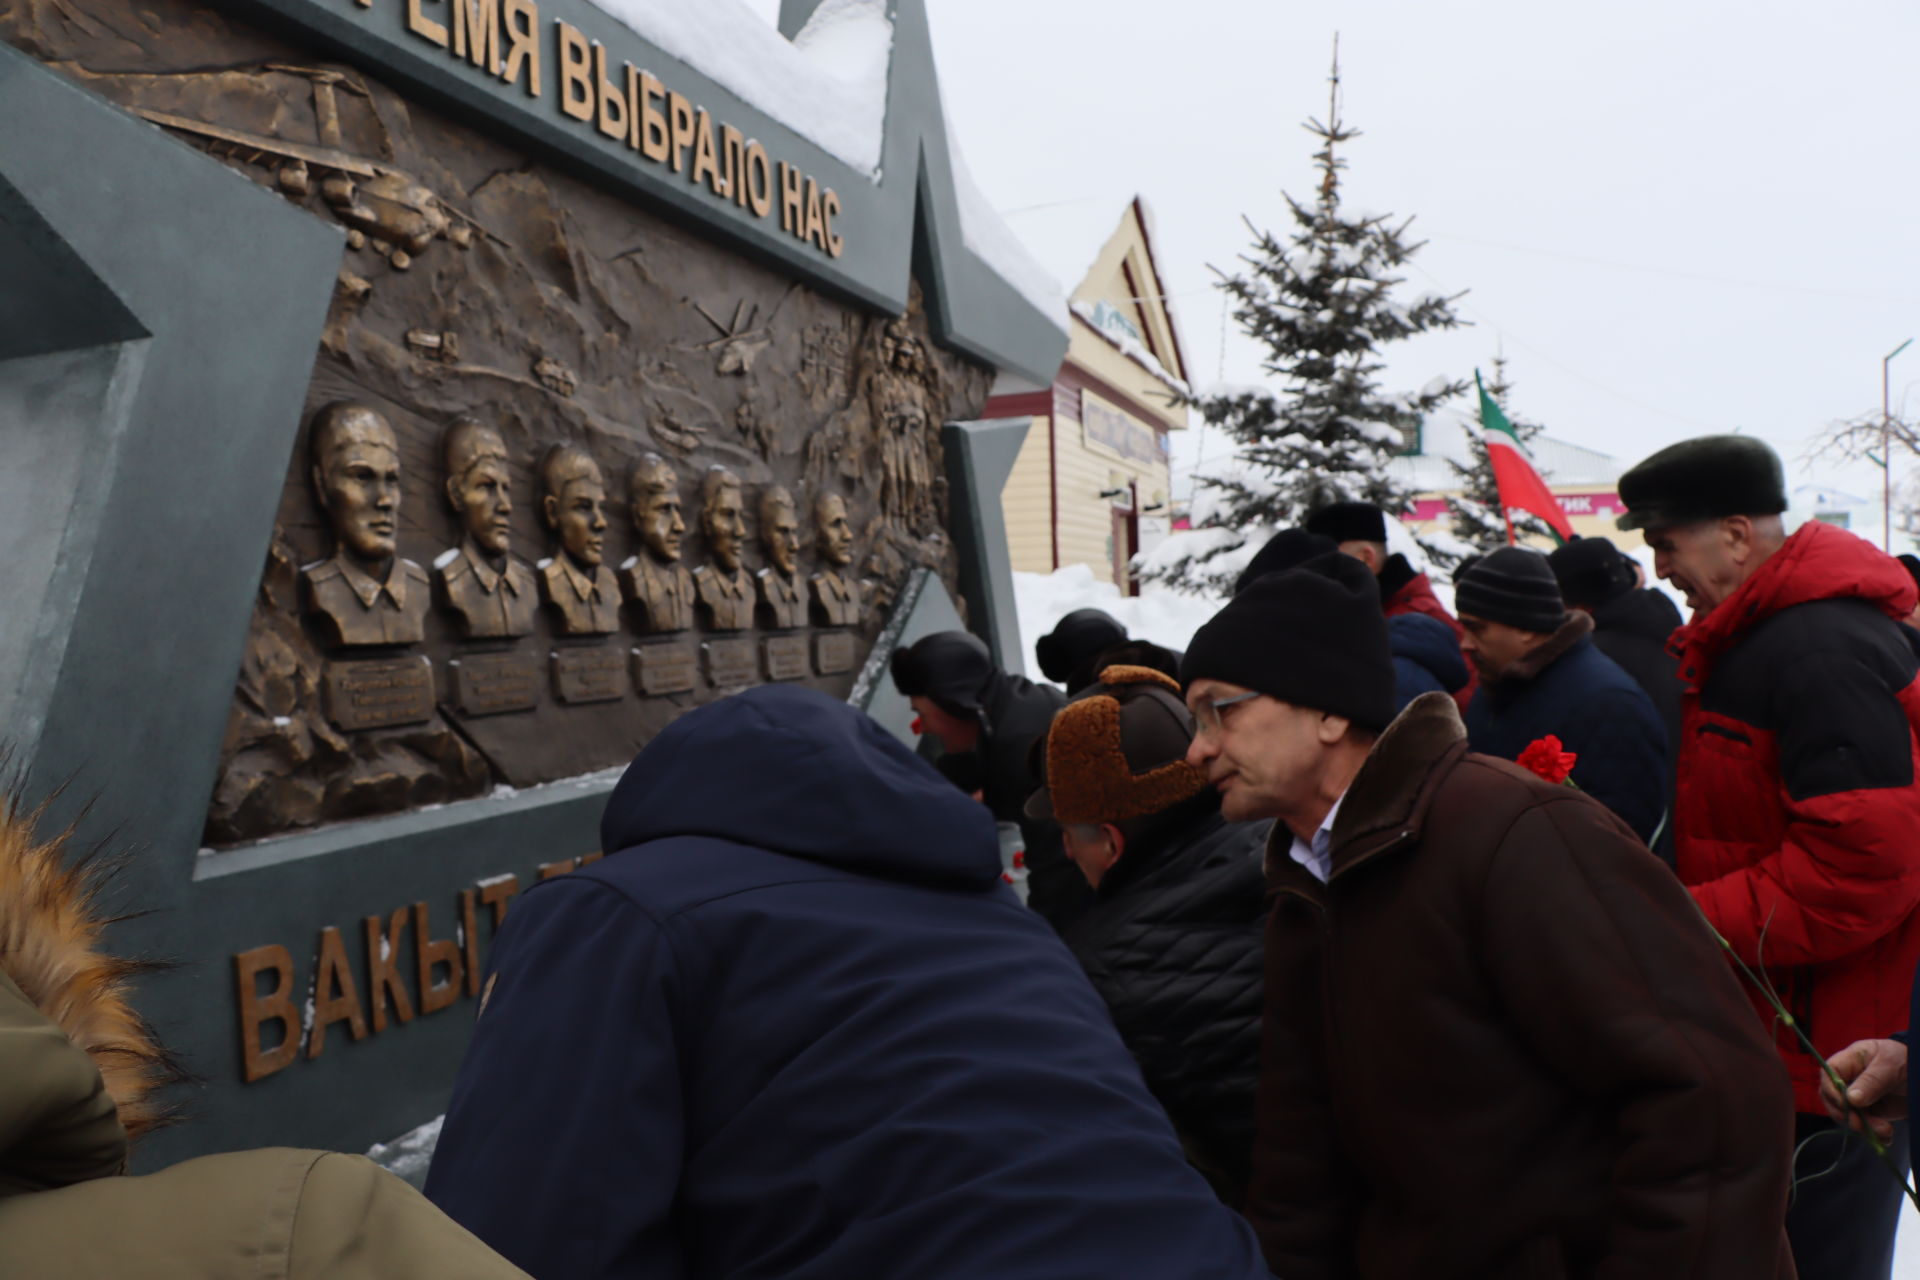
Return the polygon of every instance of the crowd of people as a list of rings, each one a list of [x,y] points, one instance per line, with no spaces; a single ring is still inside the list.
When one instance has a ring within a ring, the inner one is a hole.
[[[415,1253],[440,1240],[461,1274],[599,1278],[1146,1277],[1156,1280],[1555,1280],[1562,1277],[1887,1280],[1910,1161],[1906,1029],[1920,1012],[1920,785],[1920,569],[1815,522],[1788,534],[1780,460],[1757,440],[1710,436],[1661,450],[1621,477],[1622,530],[1639,532],[1692,613],[1686,621],[1609,539],[1497,549],[1454,572],[1453,612],[1388,541],[1380,509],[1339,502],[1265,542],[1222,607],[1178,653],[1082,609],[1037,642],[1043,685],[1000,669],[973,635],[938,632],[896,652],[891,676],[918,716],[919,752],[852,707],[801,687],[756,688],[683,715],[640,752],[607,802],[601,860],[527,891],[501,928],[425,1190],[432,1205],[347,1178],[312,1152],[283,1155],[289,1194],[340,1197]],[[60,1113],[94,1163],[119,1160],[125,1139],[95,1089]],[[26,1213],[73,1191],[0,1192],[0,1263]],[[0,982],[0,1036],[44,1032],[10,983]],[[1024,905],[1005,881],[1002,847],[1016,835],[1030,876]]]

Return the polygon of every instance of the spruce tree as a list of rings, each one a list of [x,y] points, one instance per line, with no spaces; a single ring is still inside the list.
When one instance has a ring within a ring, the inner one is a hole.
[[[1340,182],[1347,165],[1340,148],[1361,135],[1342,120],[1336,43],[1327,119],[1309,119],[1303,127],[1320,142],[1313,158],[1320,177],[1311,203],[1283,193],[1295,226],[1286,241],[1246,220],[1255,242],[1232,275],[1215,268],[1239,326],[1266,349],[1261,368],[1278,387],[1217,388],[1193,401],[1208,425],[1224,430],[1236,444],[1232,466],[1200,477],[1194,532],[1170,539],[1154,556],[1147,576],[1170,585],[1219,590],[1229,587],[1238,569],[1273,530],[1300,522],[1311,511],[1332,501],[1365,499],[1394,514],[1410,507],[1412,491],[1389,472],[1394,457],[1417,449],[1422,419],[1466,388],[1466,382],[1436,377],[1416,393],[1392,393],[1379,386],[1383,347],[1428,331],[1459,326],[1450,298],[1428,292],[1407,305],[1398,299],[1402,270],[1423,245],[1406,238],[1411,218],[1396,223],[1390,215],[1347,213],[1340,204]]]
[[[1459,483],[1460,494],[1446,498],[1454,537],[1482,555],[1508,543],[1508,528],[1483,435],[1480,431],[1468,428],[1470,462],[1448,461]],[[1516,415],[1510,407],[1511,384],[1503,354],[1494,355],[1491,376],[1486,386],[1489,395],[1506,415],[1523,445],[1529,445],[1545,428]],[[1532,534],[1552,538],[1552,531],[1541,518],[1526,512],[1512,512],[1513,534],[1520,539]],[[1457,557],[1439,553],[1435,556],[1446,568],[1457,562]]]

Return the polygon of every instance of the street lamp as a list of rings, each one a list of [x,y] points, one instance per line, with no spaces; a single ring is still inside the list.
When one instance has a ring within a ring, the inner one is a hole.
[[[1891,360],[1903,352],[1914,340],[1910,338],[1883,358],[1883,424],[1881,464],[1883,468],[1883,550],[1891,552],[1891,492],[1890,413],[1889,372]]]

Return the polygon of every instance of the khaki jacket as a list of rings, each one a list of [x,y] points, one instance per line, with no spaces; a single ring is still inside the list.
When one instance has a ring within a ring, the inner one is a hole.
[[[1290,833],[1277,825],[1266,858],[1273,908],[1266,935],[1266,1003],[1253,1180],[1248,1209],[1272,1270],[1289,1280],[1763,1280],[1794,1275],[1783,1232],[1792,1148],[1792,1096],[1786,1075],[1688,894],[1612,813],[1580,791],[1548,784],[1510,763],[1470,753],[1452,700],[1433,692],[1418,699],[1385,731],[1346,794],[1334,825],[1326,885],[1289,858]]]
[[[35,844],[29,819],[0,797],[0,1276],[10,1280],[248,1280],[525,1279],[523,1275],[401,1181],[358,1155],[275,1148],[202,1157],[144,1176],[125,1175],[130,1134],[156,1122],[153,1088],[171,1076],[166,1059],[124,1000],[124,968],[93,949],[100,925],[88,915],[88,874],[63,860],[60,842]],[[60,1024],[42,1014],[36,1002],[60,1012]]]

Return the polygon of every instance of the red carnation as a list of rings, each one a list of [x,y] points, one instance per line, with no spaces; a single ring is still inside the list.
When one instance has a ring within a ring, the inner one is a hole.
[[[1570,785],[1569,778],[1578,758],[1577,754],[1563,751],[1561,741],[1557,736],[1549,735],[1533,741],[1518,757],[1516,763],[1550,783]]]

